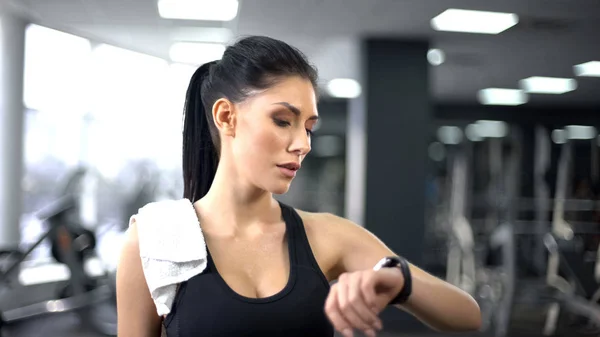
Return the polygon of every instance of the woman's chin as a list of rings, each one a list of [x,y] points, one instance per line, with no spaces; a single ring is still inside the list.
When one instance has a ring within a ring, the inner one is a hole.
[[[289,183],[281,183],[277,184],[271,188],[270,189],[271,194],[280,195],[287,193],[289,190],[291,183],[292,182],[287,182]]]

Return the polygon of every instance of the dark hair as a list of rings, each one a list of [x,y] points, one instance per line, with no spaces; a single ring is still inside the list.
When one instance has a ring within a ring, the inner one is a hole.
[[[272,38],[260,36],[250,36],[242,39],[227,48],[220,60],[207,63],[199,67],[193,75],[187,91],[184,109],[183,144],[183,163],[184,197],[194,202],[206,195],[214,179],[220,156],[220,138],[212,116],[212,107],[219,98],[226,98],[234,103],[242,102],[257,90],[263,90],[273,86],[285,76],[299,76],[311,81],[313,87],[317,87],[317,71],[308,62],[306,58],[300,51],[284,42]]]

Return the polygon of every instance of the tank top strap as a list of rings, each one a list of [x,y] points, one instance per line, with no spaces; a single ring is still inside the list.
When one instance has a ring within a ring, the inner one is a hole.
[[[307,267],[322,275],[323,278],[322,272],[313,254],[305,229],[302,219],[293,207],[280,203],[284,219],[286,223],[286,226],[290,233],[288,234],[289,243],[295,252],[295,257],[297,265],[300,266]]]

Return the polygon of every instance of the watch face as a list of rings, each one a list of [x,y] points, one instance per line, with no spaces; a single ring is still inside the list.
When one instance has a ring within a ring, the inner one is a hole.
[[[387,268],[399,266],[400,262],[399,258],[395,257],[385,257],[378,262],[373,269],[376,271],[382,268]]]

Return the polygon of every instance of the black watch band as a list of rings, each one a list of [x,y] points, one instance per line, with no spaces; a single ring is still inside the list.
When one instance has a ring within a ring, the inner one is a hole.
[[[403,274],[404,284],[398,295],[390,302],[391,305],[402,304],[406,302],[410,296],[412,292],[412,277],[409,266],[408,262],[404,258],[400,257],[392,256],[394,257],[388,257],[381,259],[373,269],[378,270],[382,268],[399,268]]]

